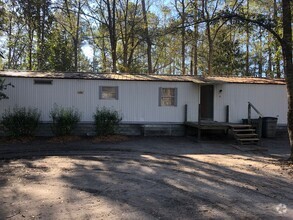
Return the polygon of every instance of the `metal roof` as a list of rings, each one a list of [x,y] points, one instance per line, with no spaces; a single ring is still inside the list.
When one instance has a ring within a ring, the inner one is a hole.
[[[157,81],[180,82],[192,82],[198,84],[213,84],[230,83],[253,84],[276,84],[285,85],[286,83],[284,79],[254,78],[256,77],[208,77],[185,75],[160,75],[126,74],[105,73],[101,74],[97,73],[75,72],[51,72],[29,71],[16,71],[0,71],[0,77],[7,77],[30,78],[36,78],[59,79],[73,79],[96,80],[108,80],[131,81]]]

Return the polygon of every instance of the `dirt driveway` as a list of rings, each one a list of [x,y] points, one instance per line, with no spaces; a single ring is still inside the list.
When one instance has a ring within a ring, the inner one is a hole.
[[[293,180],[292,167],[284,165],[278,160],[282,157],[286,157],[289,152],[288,143],[282,140],[272,141],[263,144],[268,151],[240,150],[231,143],[206,142],[202,143],[195,143],[192,139],[184,138],[135,138],[124,142],[113,144],[93,144],[84,142],[67,144],[51,144],[37,143],[17,145],[0,145],[2,159],[0,163],[0,219],[122,219],[270,219],[274,218],[287,219],[293,219]],[[3,159],[12,157],[12,151],[17,151],[18,159]],[[34,155],[25,159],[20,157]]]

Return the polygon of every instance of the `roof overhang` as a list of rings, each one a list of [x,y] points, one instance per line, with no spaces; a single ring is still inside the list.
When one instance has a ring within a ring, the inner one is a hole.
[[[74,72],[52,72],[30,71],[0,71],[0,77],[7,77],[30,78],[35,78],[58,79],[71,79],[94,80],[107,80],[130,81],[145,81],[162,82],[160,81],[169,82],[189,82],[202,85],[207,84],[213,85],[229,83],[250,84],[274,84],[285,85],[286,83],[284,79],[254,78],[256,77],[217,77],[219,76],[212,77],[208,77],[185,75],[153,75],[141,74],[122,74],[106,73],[100,74],[96,73]]]

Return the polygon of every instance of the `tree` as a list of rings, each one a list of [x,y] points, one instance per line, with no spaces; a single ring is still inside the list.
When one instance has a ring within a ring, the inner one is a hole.
[[[140,33],[143,29],[141,25],[143,20],[141,14],[141,7],[139,7],[138,0],[131,2],[127,0],[123,3],[123,1],[119,0],[119,4],[117,6],[117,36],[118,40],[117,45],[117,61],[120,61],[118,67],[119,71],[124,72],[132,73],[138,71],[137,67],[138,65],[135,59],[135,53],[138,47],[142,41],[140,37]]]
[[[186,13],[187,7],[186,0],[175,0],[175,7],[178,14],[179,14],[181,26],[181,67],[182,75],[186,75],[186,54],[186,28],[187,12]]]
[[[226,12],[221,14],[216,18],[212,20],[214,21],[224,19],[224,20],[228,19],[231,20],[235,19],[240,21],[249,22],[260,27],[265,29],[273,35],[280,44],[282,49],[282,53],[284,62],[284,72],[287,84],[288,102],[288,117],[287,124],[291,150],[291,154],[289,160],[293,161],[293,72],[292,49],[292,0],[282,0],[282,26],[283,32],[282,36],[276,32],[273,28],[274,27],[269,19],[259,14],[253,18],[249,17],[245,15],[241,14]],[[205,20],[201,22],[206,22]]]
[[[73,71],[78,71],[78,60],[81,40],[80,37],[81,12],[82,8],[81,1],[79,0],[64,0],[60,7],[59,8],[61,9],[62,13],[63,16],[58,16],[57,21],[62,27],[71,36],[73,47],[74,60],[73,67]]]
[[[49,55],[47,61],[48,65],[47,69],[51,70],[60,71],[72,71],[75,69],[74,64],[74,59],[72,55],[73,53],[74,55],[74,49],[72,43],[71,38],[67,32],[57,23],[55,23],[55,24],[52,31],[48,37],[48,44],[47,49],[49,53]]]
[[[193,75],[197,76],[198,74],[198,39],[198,35],[199,35],[197,22],[198,20],[198,0],[195,0],[193,4],[193,10],[194,12],[193,17],[194,21],[193,32],[193,41],[192,39],[193,45],[192,43],[191,58],[190,71],[191,75]]]
[[[117,23],[116,25],[117,19],[117,0],[88,0],[87,3],[87,8],[90,13],[86,15],[90,17],[95,23],[98,28],[102,28],[103,33],[103,43],[106,44],[106,42],[105,38],[109,41],[110,47],[110,53],[112,61],[111,70],[111,72],[117,72],[117,43],[118,39],[117,32]],[[102,56],[106,55],[103,50],[102,52]],[[106,61],[106,57],[103,57],[103,60]],[[105,64],[105,62],[102,63]]]
[[[237,37],[237,32],[230,30],[230,26],[224,26],[218,33],[218,35],[214,42],[214,52],[213,57],[214,55],[212,67],[215,75],[224,76],[232,75],[233,76],[238,76],[242,74],[245,67],[245,54],[243,50]]]
[[[144,24],[143,28],[144,32],[144,37],[147,44],[147,53],[148,69],[148,73],[153,73],[152,60],[152,55],[151,50],[152,44],[151,39],[149,33],[149,27],[147,17],[147,12],[146,7],[145,0],[141,0],[142,8],[143,18]]]
[[[225,26],[229,20],[229,19],[222,17],[220,18],[222,19],[216,19],[218,18],[218,14],[225,9],[221,4],[222,2],[219,0],[207,1],[209,0],[202,0],[202,19],[198,21],[200,23],[204,21],[205,24],[206,22],[206,31],[208,47],[207,67],[207,71],[203,71],[203,75],[214,75],[213,71],[214,47],[214,43],[221,28]],[[242,2],[238,3],[237,2],[239,1],[235,0],[235,1],[230,7],[232,12],[235,12],[240,6]],[[218,22],[214,22],[212,21],[217,20]]]
[[[249,22],[246,22],[246,56],[245,75],[248,76],[250,75],[249,70],[249,48],[250,42],[249,44],[250,39],[249,32],[250,32],[249,29]],[[249,17],[250,9],[249,4],[249,0],[247,0],[247,10],[246,12]]]
[[[292,51],[292,10],[291,12],[292,6],[292,0],[283,0],[282,3],[283,18],[282,16],[283,24],[283,37],[281,45],[282,45],[282,48],[284,60],[284,70],[286,78],[287,83],[288,99],[288,130],[291,149],[291,152],[290,159],[293,163],[293,72]]]

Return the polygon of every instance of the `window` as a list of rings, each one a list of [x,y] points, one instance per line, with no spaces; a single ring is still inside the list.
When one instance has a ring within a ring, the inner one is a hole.
[[[117,87],[109,86],[100,86],[99,89],[100,90],[99,94],[99,98],[105,100],[118,100],[118,87],[116,86]]]
[[[177,88],[159,88],[159,106],[177,106]]]
[[[34,84],[47,85],[52,85],[52,80],[37,79],[35,79],[34,82]]]

